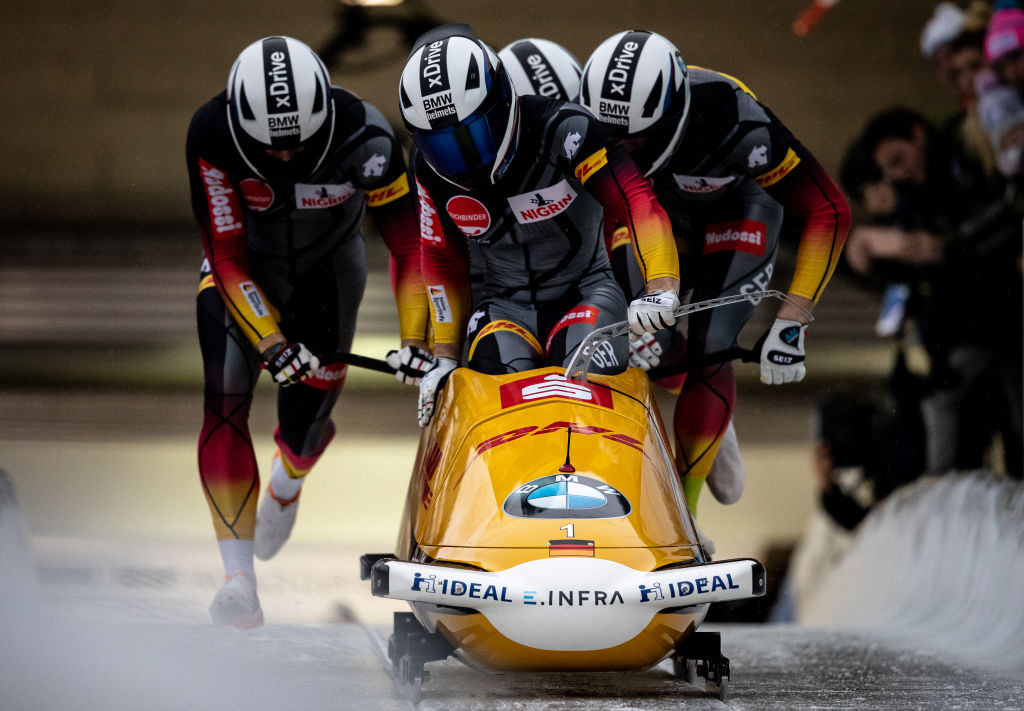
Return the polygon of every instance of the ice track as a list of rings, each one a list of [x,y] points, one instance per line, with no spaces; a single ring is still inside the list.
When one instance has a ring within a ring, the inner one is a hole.
[[[861,524],[850,549],[803,609],[800,619],[804,624],[863,629],[919,641],[938,649],[948,649],[980,665],[1024,678],[1024,487],[1021,483],[981,471],[920,480],[889,497]]]
[[[908,529],[863,533],[829,581],[849,615],[822,616],[829,627],[723,625],[723,650],[733,664],[729,699],[724,703],[670,677],[667,664],[638,674],[485,675],[451,660],[427,665],[432,675],[424,690],[420,709],[556,710],[741,709],[1023,709],[1024,685],[1012,666],[1013,640],[1021,640],[1019,595],[1012,597],[1020,583],[1020,490],[1007,491],[999,481],[981,477],[925,483],[893,500],[877,516],[897,520]],[[206,622],[205,609],[216,572],[196,567],[197,556],[185,545],[32,541],[33,560],[17,547],[23,536],[17,510],[0,503],[0,640],[0,708],[4,711],[161,711],[243,709],[411,709],[407,688],[391,681],[380,647],[389,632],[382,610],[361,606],[365,599],[353,567],[349,578],[325,563],[318,578],[310,561],[330,562],[337,552],[295,550],[298,563],[266,578],[268,604],[296,610],[251,633],[213,627]],[[935,574],[948,581],[984,578],[986,585],[937,585]],[[938,620],[944,633],[921,643],[920,633]],[[938,552],[960,568],[925,562]],[[985,661],[1001,654],[1008,663],[995,670]],[[888,567],[878,568],[881,544],[886,544]],[[982,664],[954,654],[960,644]],[[998,565],[978,554],[984,549],[1001,558]],[[879,615],[872,629],[863,628],[872,611]],[[862,565],[875,565],[866,583]]]

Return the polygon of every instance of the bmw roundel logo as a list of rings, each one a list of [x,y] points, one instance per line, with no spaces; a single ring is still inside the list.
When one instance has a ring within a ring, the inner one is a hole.
[[[557,474],[536,479],[521,486],[507,496],[503,504],[503,510],[507,515],[524,518],[563,519],[567,518],[584,519],[618,518],[630,515],[632,505],[623,494],[606,482],[575,474]]]

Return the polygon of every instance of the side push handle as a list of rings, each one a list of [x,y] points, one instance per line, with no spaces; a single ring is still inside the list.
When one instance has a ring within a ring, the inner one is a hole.
[[[392,375],[397,371],[384,360],[377,359],[345,352],[335,352],[320,359],[321,364],[325,365],[341,363]]]

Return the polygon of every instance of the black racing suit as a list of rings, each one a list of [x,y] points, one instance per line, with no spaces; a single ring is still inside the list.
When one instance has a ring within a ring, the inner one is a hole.
[[[602,236],[604,210],[615,215],[627,226],[640,257],[645,280],[677,276],[676,258],[665,216],[633,162],[593,116],[577,105],[535,96],[520,97],[520,126],[515,156],[505,176],[491,188],[467,191],[438,176],[419,154],[413,165],[420,201],[422,267],[437,343],[461,344],[467,338],[469,367],[489,373],[517,372],[546,365],[565,365],[582,339],[594,329],[625,320],[627,302],[611,271]],[[593,355],[594,372],[619,373],[627,366],[627,342],[623,336]],[[467,240],[477,243],[484,266],[483,299],[471,316]]]
[[[681,292],[692,291],[690,302],[765,290],[770,285],[782,233],[796,233],[799,244],[796,267],[788,292],[817,301],[836,267],[851,219],[845,198],[812,155],[768,109],[738,80],[713,71],[690,67],[691,106],[680,146],[652,179],[655,194],[671,220],[680,258]],[[692,510],[732,413],[736,392],[731,363],[696,369],[665,385],[681,389],[674,420],[677,439],[677,461]],[[696,313],[689,316],[685,343],[680,333],[664,332],[657,335],[667,353],[661,362],[668,365],[685,355],[692,356],[730,349],[757,304],[745,302]],[[613,262],[629,296],[635,296],[639,286],[628,250],[612,249]]]
[[[415,208],[399,144],[380,111],[346,91],[333,87],[333,133],[323,158],[313,172],[301,180],[283,180],[258,173],[236,146],[229,127],[226,91],[199,108],[192,120],[187,137],[187,158],[193,210],[199,226],[205,254],[197,303],[198,330],[204,365],[204,417],[199,443],[199,471],[219,539],[253,537],[259,476],[247,423],[253,392],[261,367],[257,344],[278,333],[321,356],[350,349],[366,277],[362,221],[367,208],[390,250],[403,339],[425,339],[426,309],[420,280]],[[345,378],[344,365],[323,366],[310,378],[278,391],[278,431],[274,434],[286,469],[300,477],[311,468],[334,434],[330,414]]]

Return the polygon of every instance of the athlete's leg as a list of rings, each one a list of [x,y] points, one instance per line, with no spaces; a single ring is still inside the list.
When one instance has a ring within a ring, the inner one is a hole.
[[[204,388],[203,421],[198,444],[198,461],[200,477],[209,506],[218,540],[237,539],[252,539],[259,477],[248,425],[253,390],[260,371],[258,356],[232,318],[211,281],[205,281],[197,298],[197,320],[199,340],[204,366]]]
[[[782,208],[751,182],[745,189],[738,190],[733,205],[724,207],[725,211],[710,215],[704,230],[692,301],[757,291],[766,287],[770,279],[777,251],[782,218]],[[688,374],[676,403],[674,425],[677,442],[676,457],[689,507],[695,513],[699,494],[731,420],[735,401],[735,383],[732,363],[693,368]],[[691,315],[688,324],[688,356],[717,352],[733,346],[740,331],[755,309],[755,304],[744,302]]]
[[[344,364],[322,366],[314,375],[294,385],[278,388],[277,408],[278,426],[274,436],[278,449],[272,460],[270,481],[259,509],[256,528],[256,556],[263,560],[271,559],[289,538],[297,516],[299,494],[305,479],[334,437],[335,429],[331,413],[340,396],[347,370]],[[364,243],[360,236],[344,242],[323,265],[299,278],[282,311],[282,331],[288,340],[303,343],[321,358],[337,351],[350,352],[356,326],[356,319],[366,280]]]
[[[481,303],[473,314],[467,326],[467,363],[471,369],[490,374],[503,374],[530,370],[544,365],[543,349],[536,335],[536,312],[502,299],[490,299]]]
[[[246,628],[262,625],[263,617],[257,594],[253,558],[253,537],[259,481],[258,471],[247,423],[255,385],[260,369],[257,355],[228,312],[210,277],[204,273],[197,299],[197,324],[204,369],[203,421],[198,444],[198,462],[200,478],[212,517],[227,580],[209,607],[214,623]]]
[[[587,277],[581,285],[577,302],[565,311],[562,307],[552,313],[558,320],[549,330],[545,346],[548,363],[567,367],[580,343],[593,331],[625,320],[627,307],[626,301],[619,284],[603,273]],[[601,374],[614,374],[623,372],[628,365],[629,351],[627,336],[623,334],[597,347],[591,361],[590,372]]]

